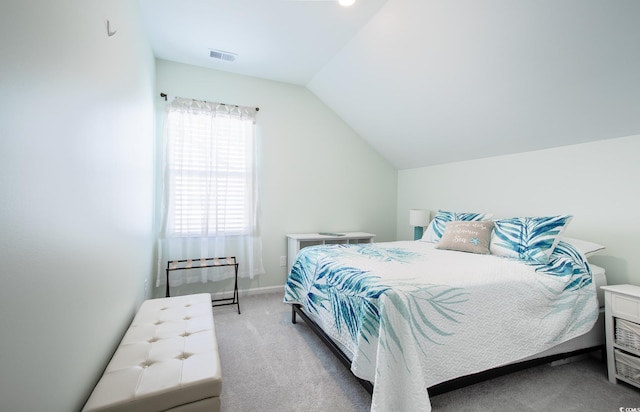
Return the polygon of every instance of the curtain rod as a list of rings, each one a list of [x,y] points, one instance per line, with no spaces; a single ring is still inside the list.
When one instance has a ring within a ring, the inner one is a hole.
[[[167,101],[168,97],[169,96],[165,93],[161,92],[160,95],[160,97],[164,98],[165,101]],[[217,103],[219,104],[227,106],[233,106],[238,107],[238,105],[232,105],[224,103]],[[256,107],[255,110],[258,111],[259,111],[259,107]]]

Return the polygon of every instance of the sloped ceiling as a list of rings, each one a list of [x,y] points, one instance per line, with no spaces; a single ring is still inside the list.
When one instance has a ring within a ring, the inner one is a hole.
[[[359,0],[349,9],[327,0],[141,0],[142,12],[154,53],[160,58],[306,86],[366,140],[399,169],[405,169],[640,134],[640,0]],[[209,49],[219,49],[239,54],[235,63],[213,61],[208,57]]]

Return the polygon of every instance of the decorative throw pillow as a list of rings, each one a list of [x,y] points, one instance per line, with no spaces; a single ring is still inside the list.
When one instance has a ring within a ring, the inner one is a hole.
[[[548,217],[520,217],[496,220],[490,244],[490,252],[495,255],[540,263],[547,263],[551,254],[560,240],[562,234],[572,218],[570,214]]]
[[[434,218],[428,226],[421,240],[433,243],[439,242],[444,232],[446,223],[453,221],[486,221],[491,219],[492,215],[484,213],[461,213],[439,210]]]
[[[446,223],[444,233],[439,242],[435,247],[438,249],[444,249],[483,254],[490,254],[489,248],[491,235],[494,225],[493,221],[454,221]]]

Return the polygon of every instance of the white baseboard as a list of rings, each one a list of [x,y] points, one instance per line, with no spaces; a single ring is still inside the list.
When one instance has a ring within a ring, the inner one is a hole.
[[[239,292],[239,296],[242,297],[271,293],[277,293],[279,292],[284,294],[284,285],[275,286],[249,289],[244,290],[240,289]],[[213,299],[227,298],[233,295],[232,291],[226,291],[228,292],[215,293],[211,293]]]
[[[284,294],[284,285],[280,285],[278,286],[264,287],[260,288],[256,288],[245,290],[239,290],[240,297],[241,296],[257,295],[261,294],[272,293],[280,292]]]

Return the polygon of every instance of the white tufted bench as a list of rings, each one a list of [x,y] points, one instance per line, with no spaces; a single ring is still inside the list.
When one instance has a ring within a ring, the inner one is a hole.
[[[84,407],[83,412],[103,411],[118,412],[124,411],[147,412],[158,411],[189,412],[196,411],[219,412],[222,377],[211,304],[211,295],[201,294],[146,300],[141,306],[102,376]]]

